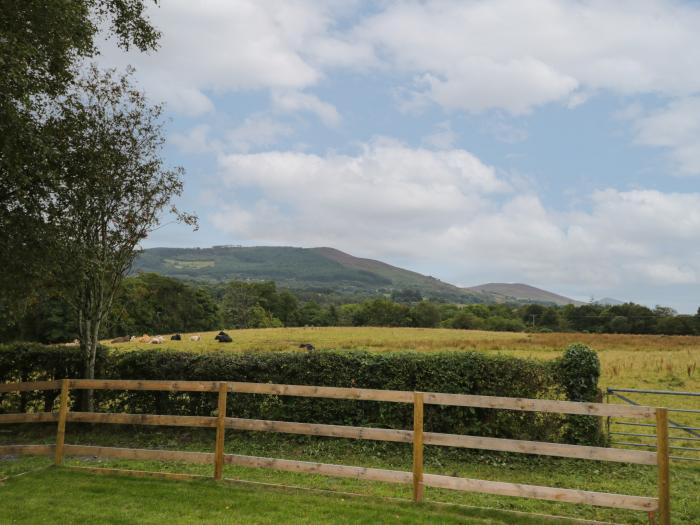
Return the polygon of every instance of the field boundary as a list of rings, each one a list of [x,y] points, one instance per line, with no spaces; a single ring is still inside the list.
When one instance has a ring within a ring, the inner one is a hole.
[[[55,465],[63,465],[64,456],[91,456],[111,458],[190,462],[214,465],[214,479],[222,481],[225,464],[413,485],[413,501],[424,501],[424,487],[428,487],[601,506],[647,512],[652,523],[657,513],[661,525],[670,525],[668,414],[664,408],[458,394],[432,393],[352,388],[213,381],[165,381],[64,379],[59,381],[50,381],[0,384],[0,393],[36,390],[60,390],[60,403],[58,413],[0,414],[0,423],[57,422],[56,445],[0,445],[0,454],[54,455]],[[425,445],[449,446],[605,461],[614,461],[658,466],[658,493],[656,497],[648,497],[454,477],[423,473],[423,450]],[[423,432],[423,410],[425,404],[457,406],[564,414],[656,420],[657,448],[654,452],[471,436]],[[229,454],[223,453],[226,428],[234,429],[413,443],[413,467],[410,472],[353,466]],[[226,417],[227,401],[229,393],[244,394],[262,394],[402,403],[413,404],[413,430],[403,430],[247,419]],[[215,452],[195,452],[74,445],[65,443],[66,422],[207,427],[216,429]],[[115,390],[205,392],[218,393],[217,416],[172,416],[168,415],[80,412],[69,412],[69,394],[70,390]],[[159,473],[167,478],[170,473]]]

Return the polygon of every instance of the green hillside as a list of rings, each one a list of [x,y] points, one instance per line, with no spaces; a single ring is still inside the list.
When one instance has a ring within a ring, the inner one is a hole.
[[[298,290],[321,289],[341,293],[367,295],[388,294],[395,290],[411,289],[419,291],[424,297],[438,298],[458,302],[484,302],[485,297],[480,294],[464,290],[434,278],[386,264],[375,260],[359,258],[331,248],[257,247],[216,246],[211,248],[156,248],[145,250],[135,262],[132,273],[153,272],[172,277],[203,282],[215,283],[233,280],[272,280],[282,287]]]

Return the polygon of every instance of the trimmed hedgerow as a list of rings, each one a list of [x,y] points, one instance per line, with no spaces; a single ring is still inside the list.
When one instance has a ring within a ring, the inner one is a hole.
[[[599,402],[602,398],[598,385],[600,374],[600,362],[597,354],[585,344],[577,343],[570,345],[565,351],[563,357],[554,364],[555,374],[569,400],[584,402]],[[593,445],[603,445],[607,441],[603,432],[600,418],[596,417],[571,415],[566,418],[563,435],[564,440],[570,443]]]
[[[574,392],[569,386],[575,369],[561,361],[547,362],[470,352],[430,353],[374,353],[362,351],[325,351],[310,353],[285,352],[193,353],[152,349],[124,352],[100,349],[96,376],[103,378],[169,380],[219,380],[473,394],[531,398],[562,398]],[[229,404],[229,414],[237,417],[410,429],[412,424],[412,408],[409,404],[264,395],[234,394]],[[567,417],[549,414],[427,405],[425,409],[425,431],[556,441],[572,438]],[[21,344],[0,346],[0,381],[39,380],[81,376],[81,356],[78,348]],[[101,410],[192,415],[209,415],[216,407],[216,395],[209,393],[190,393],[97,391],[97,402]],[[38,410],[51,409],[56,393],[47,396],[36,393],[26,395],[23,404]],[[5,410],[17,402],[17,397],[5,397]],[[582,436],[576,431],[577,443],[595,436]]]

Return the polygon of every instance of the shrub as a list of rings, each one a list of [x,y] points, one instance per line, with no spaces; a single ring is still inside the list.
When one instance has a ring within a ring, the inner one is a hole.
[[[309,353],[294,352],[198,353],[179,352],[159,348],[125,352],[101,350],[97,376],[105,378],[167,380],[219,380],[474,394],[532,398],[556,398],[570,392],[578,394],[578,390],[562,382],[572,363],[545,362],[471,352],[429,353],[375,353],[360,351],[328,351]],[[410,429],[412,425],[412,408],[409,404],[245,394],[234,395],[228,412],[237,417]],[[567,439],[565,417],[554,414],[427,405],[425,409],[425,430],[429,431],[551,441]],[[18,344],[0,347],[0,381],[49,379],[81,376],[80,353],[78,348]],[[212,393],[192,393],[97,391],[96,396],[100,410],[191,415],[210,415],[216,407],[216,395]],[[30,399],[29,407],[38,410],[51,408],[53,401],[37,397]],[[17,399],[6,395],[2,409],[16,409]]]
[[[600,401],[602,396],[598,387],[598,382],[600,375],[600,362],[597,354],[586,345],[579,343],[573,343],[566,349],[562,358],[555,365],[558,377],[558,382],[562,385],[568,399],[573,401],[590,402]],[[600,418],[588,416],[573,416],[568,416],[564,431],[564,436],[567,442],[582,444],[599,445],[604,443],[605,437],[602,431]]]

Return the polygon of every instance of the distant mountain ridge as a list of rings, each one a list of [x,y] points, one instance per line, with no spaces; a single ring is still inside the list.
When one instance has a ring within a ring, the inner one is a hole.
[[[330,247],[308,248],[269,246],[246,247],[240,246],[216,246],[209,248],[153,248],[144,250],[135,261],[131,273],[152,272],[176,278],[212,283],[219,283],[231,280],[247,280],[252,281],[273,280],[280,286],[294,290],[329,290],[335,293],[365,296],[387,295],[399,290],[416,290],[424,297],[462,303],[488,303],[505,302],[555,304],[579,303],[571,299],[527,285],[494,283],[467,288],[461,288],[438,279],[372,259],[360,258]]]
[[[605,306],[616,306],[624,304],[624,301],[619,300],[614,298],[606,297],[604,297],[604,298],[592,301],[594,303],[593,304]]]
[[[568,304],[580,305],[585,303],[561,295],[521,283],[489,283],[466,288],[469,291],[486,294],[492,296],[496,302],[527,302],[550,303],[562,306]]]
[[[390,294],[394,290],[410,289],[419,291],[423,296],[458,302],[476,303],[485,301],[483,297],[437,279],[371,259],[358,258],[333,248],[308,248],[263,246],[255,247],[229,246],[217,246],[210,248],[155,248],[144,250],[135,261],[132,273],[153,272],[172,277],[214,283],[236,279],[254,281],[271,280],[283,287],[295,290],[321,289],[343,294],[370,295]]]

